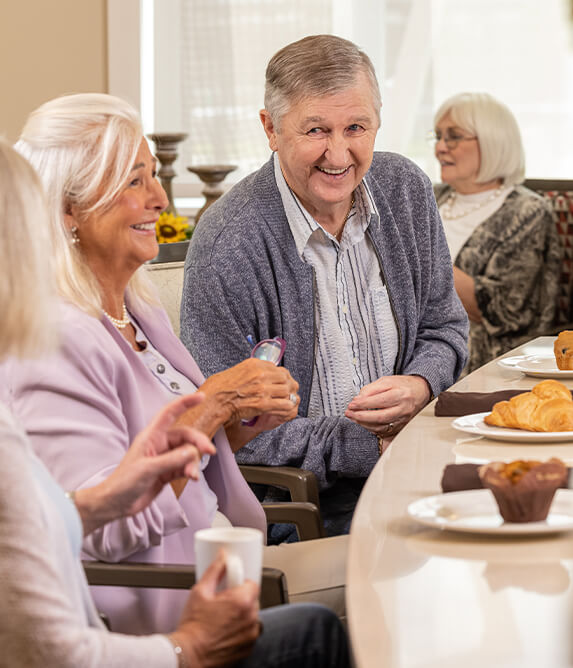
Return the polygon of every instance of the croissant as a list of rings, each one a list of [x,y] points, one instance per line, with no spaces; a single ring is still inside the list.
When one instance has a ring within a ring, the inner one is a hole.
[[[497,402],[493,407],[491,414],[485,416],[484,421],[487,425],[537,431],[549,432],[558,431],[573,431],[573,401],[570,390],[561,383],[555,380],[544,380],[533,387],[532,391],[517,395],[508,401]]]
[[[573,370],[573,331],[569,330],[561,331],[554,342],[554,353],[558,369],[563,370]]]

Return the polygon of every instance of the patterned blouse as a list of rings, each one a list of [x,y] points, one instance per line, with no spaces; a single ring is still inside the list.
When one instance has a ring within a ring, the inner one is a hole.
[[[470,323],[469,351],[471,355],[465,372],[470,372],[496,357],[537,336],[550,333],[556,308],[561,260],[561,248],[550,205],[542,197],[522,186],[516,186],[498,210],[477,227],[458,253],[453,265],[474,278],[476,298],[482,315],[481,323]],[[439,206],[451,192],[450,186],[440,184],[434,188]]]

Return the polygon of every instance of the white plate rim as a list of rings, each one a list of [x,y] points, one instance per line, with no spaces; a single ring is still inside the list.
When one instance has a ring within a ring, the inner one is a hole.
[[[498,360],[498,365],[504,368],[519,371],[531,377],[548,378],[573,378],[573,370],[561,370],[556,367],[553,369],[541,369],[529,366],[526,362],[536,360],[550,360],[555,362],[554,356],[549,354],[530,354],[526,355],[514,356]]]
[[[534,432],[525,430],[513,429],[502,427],[495,427],[488,425],[483,422],[483,418],[491,413],[490,411],[479,413],[456,417],[451,423],[453,428],[466,433],[483,436],[491,440],[495,440],[507,442],[540,443],[551,443],[573,441],[573,431],[569,432]],[[471,424],[463,424],[468,421]]]
[[[503,536],[516,536],[549,534],[573,531],[573,489],[558,489],[554,498],[547,520],[542,522],[510,523],[503,522],[493,495],[489,489],[478,489],[444,493],[425,497],[410,503],[407,508],[407,513],[410,518],[423,525],[438,529],[466,533],[489,534]],[[420,512],[432,504],[439,509],[472,509],[486,507],[487,516],[501,523],[496,526],[478,526],[461,521],[457,522],[448,521],[446,517],[437,518],[433,515]],[[567,520],[564,524],[563,517]]]

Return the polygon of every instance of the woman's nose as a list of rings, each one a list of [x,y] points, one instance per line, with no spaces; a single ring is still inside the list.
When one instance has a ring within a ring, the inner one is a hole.
[[[162,185],[158,179],[154,179],[153,182],[150,195],[150,204],[152,208],[162,211],[167,208],[169,202],[168,197]]]
[[[435,146],[435,153],[437,154],[442,152],[446,152],[448,149],[445,139],[442,137],[436,139]]]

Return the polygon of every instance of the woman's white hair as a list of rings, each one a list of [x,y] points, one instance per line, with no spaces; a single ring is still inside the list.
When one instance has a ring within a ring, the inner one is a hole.
[[[94,316],[100,317],[102,304],[100,285],[85,261],[80,244],[73,244],[65,222],[65,214],[72,212],[79,224],[89,216],[106,212],[113,204],[127,182],[143,137],[141,122],[137,113],[125,100],[105,94],[76,94],[56,98],[42,105],[30,114],[15,148],[36,168],[43,183],[49,208],[57,287],[62,297]],[[155,302],[154,292],[145,273],[145,267],[141,267],[131,278],[127,290],[130,301],[142,305]]]
[[[265,108],[271,117],[274,127],[279,131],[282,118],[292,106],[305,97],[325,96],[345,90],[355,85],[357,76],[364,72],[370,85],[373,104],[378,118],[381,106],[381,97],[378,83],[373,65],[368,56],[352,42],[334,35],[325,34],[308,36],[284,47],[271,58],[266,69]]]
[[[520,132],[516,119],[507,106],[486,93],[469,93],[465,92],[450,97],[440,106],[434,117],[435,126],[449,113],[455,125],[477,137],[479,145],[481,161],[476,180],[477,183],[485,183],[500,178],[505,185],[509,186],[521,183],[525,177],[525,156]]]
[[[28,162],[4,140],[0,138],[0,235],[2,239],[0,246],[0,265],[2,269],[2,279],[0,283],[0,309],[2,323],[0,327],[0,354],[2,358],[12,355],[19,357],[28,357],[41,354],[52,348],[56,340],[55,293],[53,289],[50,242],[48,230],[46,203],[38,176]]]

